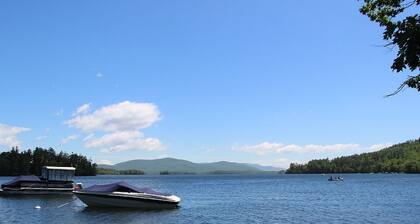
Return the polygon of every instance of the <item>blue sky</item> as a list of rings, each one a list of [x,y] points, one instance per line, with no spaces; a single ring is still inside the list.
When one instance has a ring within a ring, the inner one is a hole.
[[[382,30],[358,12],[361,1],[240,1],[146,1],[0,1],[0,83],[2,108],[0,112],[0,148],[4,151],[17,144],[24,149],[39,146],[84,154],[98,162],[117,162],[139,158],[175,157],[200,162],[223,160],[267,164],[285,167],[288,163],[375,150],[388,145],[419,137],[420,94],[408,89],[395,97],[383,98],[398,87],[407,74],[395,74],[389,69],[396,52],[381,47]]]

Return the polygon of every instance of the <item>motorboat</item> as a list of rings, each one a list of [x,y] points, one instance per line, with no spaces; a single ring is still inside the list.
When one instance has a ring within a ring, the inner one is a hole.
[[[332,177],[332,176],[327,180],[330,181],[344,181],[344,178],[340,176],[336,177]]]
[[[40,177],[32,175],[19,176],[12,180],[8,182],[1,185],[0,195],[37,195],[60,194],[73,194],[73,191],[82,188],[82,184],[75,184],[72,180],[75,172],[75,168],[71,167],[58,167],[46,166],[42,168],[42,174]]]
[[[181,199],[174,195],[155,191],[149,188],[140,188],[131,185],[123,181],[114,183],[102,185],[94,185],[81,190],[74,191],[74,194],[89,207],[115,207],[126,208],[149,209],[156,209],[177,208]]]

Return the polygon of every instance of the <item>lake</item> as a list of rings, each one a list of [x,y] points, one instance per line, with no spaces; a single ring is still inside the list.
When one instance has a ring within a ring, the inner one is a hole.
[[[98,209],[88,208],[80,201],[72,196],[62,197],[40,196],[0,197],[0,223],[109,223],[121,224],[138,223],[293,223],[420,223],[420,175],[396,174],[344,174],[345,182],[327,182],[329,176],[313,175],[173,175],[116,176],[78,177],[75,182],[82,182],[85,187],[94,184],[102,184],[124,180],[129,183],[144,187],[150,187],[159,191],[172,193],[182,198],[181,205],[178,209],[159,211],[147,211],[116,209]],[[0,183],[8,181],[11,177],[0,177]],[[39,205],[42,209],[34,209]]]

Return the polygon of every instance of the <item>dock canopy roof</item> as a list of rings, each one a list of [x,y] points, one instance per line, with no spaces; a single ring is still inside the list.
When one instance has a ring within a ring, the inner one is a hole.
[[[124,192],[143,193],[166,196],[170,196],[170,194],[163,193],[155,191],[149,188],[139,188],[131,185],[123,181],[119,182],[113,183],[112,184],[98,185],[94,185],[89,187],[82,190],[82,192],[103,193],[111,193],[116,191],[119,192]]]
[[[50,170],[65,170],[74,171],[77,170],[73,167],[64,167],[48,166],[44,166],[43,168]]]
[[[1,185],[2,188],[7,187],[13,187],[18,186],[23,182],[41,182],[41,180],[36,176],[32,175],[29,175],[25,176],[19,176],[12,180],[8,182]]]

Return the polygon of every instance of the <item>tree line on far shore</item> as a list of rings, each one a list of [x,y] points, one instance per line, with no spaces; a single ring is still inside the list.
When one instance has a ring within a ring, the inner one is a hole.
[[[331,160],[327,159],[322,159],[312,160],[305,164],[292,163],[286,173],[293,174],[310,173],[314,174],[327,173],[420,173],[420,137],[419,139],[410,141],[392,146],[381,150],[380,151],[336,158]]]
[[[0,176],[34,175],[41,175],[41,170],[43,166],[54,166],[75,167],[76,169],[75,175],[80,176],[91,176],[96,175],[96,164],[94,163],[85,156],[73,153],[69,154],[62,151],[58,153],[52,148],[45,149],[43,148],[37,147],[33,150],[29,149],[24,151],[19,151],[16,147],[9,151],[0,153]]]
[[[100,175],[143,175],[145,174],[144,171],[140,170],[133,169],[123,170],[119,170],[104,168],[97,168],[97,174]]]

